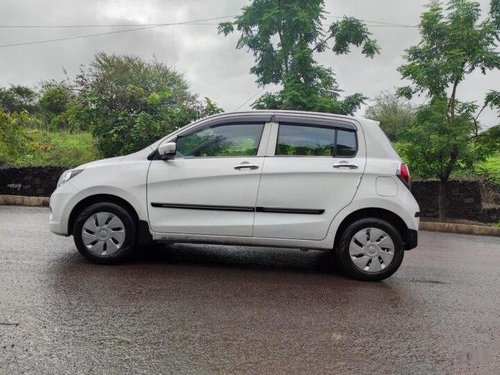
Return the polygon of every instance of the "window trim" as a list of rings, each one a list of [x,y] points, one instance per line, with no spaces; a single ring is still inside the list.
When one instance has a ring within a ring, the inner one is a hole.
[[[359,152],[359,148],[358,133],[357,129],[349,129],[345,127],[339,126],[335,126],[335,124],[330,125],[309,123],[303,122],[304,123],[294,122],[281,122],[277,124],[277,128],[274,149],[274,154],[271,156],[278,157],[283,157],[287,158],[291,157],[312,158],[355,158]],[[304,155],[277,155],[277,150],[279,142],[279,138],[280,130],[281,125],[296,126],[306,127],[325,128],[334,130],[334,144],[331,156],[311,155],[312,156]],[[356,152],[351,156],[337,156],[337,144],[338,130],[341,130],[354,133],[355,134],[356,148]]]
[[[174,159],[185,160],[203,159],[216,158],[230,158],[259,157],[259,151],[261,147],[261,144],[266,127],[266,122],[256,121],[250,121],[246,122],[238,121],[230,121],[224,122],[211,124],[207,124],[199,127],[189,129],[184,133],[177,135],[173,141],[177,142],[178,139],[211,128],[234,125],[260,125],[262,126],[258,140],[256,151],[256,155],[252,155],[212,156],[189,156],[185,157],[175,156]]]

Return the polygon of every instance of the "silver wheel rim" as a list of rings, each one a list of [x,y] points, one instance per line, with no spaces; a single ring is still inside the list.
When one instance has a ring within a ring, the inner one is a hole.
[[[349,254],[352,262],[358,269],[368,273],[376,273],[381,271],[388,267],[394,259],[395,249],[394,243],[391,237],[385,232],[378,228],[368,227],[357,232],[350,241],[349,250]]]
[[[109,256],[119,251],[125,240],[125,228],[123,222],[114,214],[107,212],[99,212],[90,216],[83,225],[82,232],[82,241],[91,254],[101,257],[104,256]]]

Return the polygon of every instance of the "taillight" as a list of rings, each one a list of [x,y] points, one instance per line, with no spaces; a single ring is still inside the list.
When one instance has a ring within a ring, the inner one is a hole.
[[[410,177],[410,173],[409,169],[407,165],[403,163],[401,163],[398,169],[396,175],[400,178],[403,183],[409,187],[410,187],[411,180]]]

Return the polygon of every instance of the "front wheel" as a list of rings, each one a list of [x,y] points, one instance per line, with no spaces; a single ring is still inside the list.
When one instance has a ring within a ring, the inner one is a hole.
[[[387,278],[397,271],[402,262],[404,254],[403,241],[400,235],[393,225],[383,220],[376,218],[365,218],[354,222],[347,227],[341,235],[336,251],[336,255],[344,270],[352,277],[359,280],[372,281],[378,281]]]
[[[133,218],[127,210],[116,204],[107,202],[93,204],[82,210],[76,219],[73,231],[74,241],[80,253],[93,262],[103,264],[109,264],[121,262],[127,258],[131,253],[136,245],[137,233],[136,225]]]

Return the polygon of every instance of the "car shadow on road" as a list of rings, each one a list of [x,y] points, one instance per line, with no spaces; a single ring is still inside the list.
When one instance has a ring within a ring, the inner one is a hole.
[[[149,272],[154,273],[161,273],[188,268],[196,267],[198,273],[203,269],[209,273],[211,269],[221,269],[232,270],[236,272],[244,270],[257,272],[326,275],[338,279],[347,279],[336,263],[332,252],[292,249],[257,247],[229,246],[197,244],[156,244],[136,249],[134,255],[128,260],[122,264],[107,266],[92,264],[74,250],[64,256],[56,267],[60,272],[69,273],[89,272],[93,274],[104,272],[113,274],[122,272],[133,273]]]
[[[139,249],[128,264],[157,264],[184,265],[204,267],[232,268],[234,269],[278,271],[300,273],[325,273],[343,276],[336,264],[332,253],[320,251],[303,251],[296,249],[290,249],[255,247],[188,244],[157,244]]]

